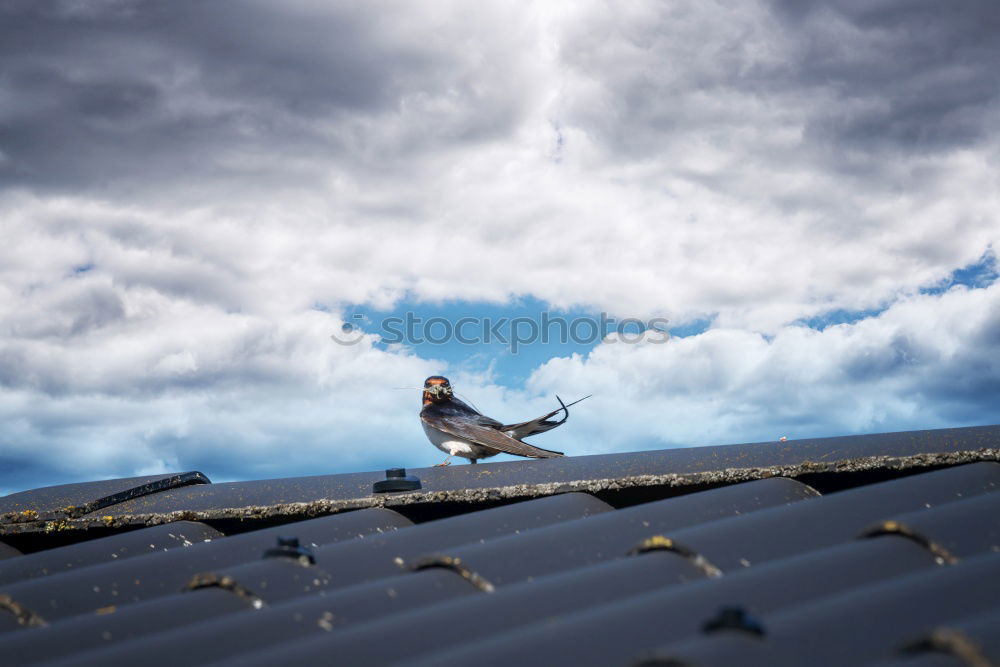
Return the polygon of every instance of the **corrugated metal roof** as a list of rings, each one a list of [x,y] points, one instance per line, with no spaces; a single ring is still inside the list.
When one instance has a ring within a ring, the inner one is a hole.
[[[361,473],[217,484],[210,484],[200,471],[163,476],[177,481],[172,487],[148,493],[149,483],[164,483],[156,477],[93,483],[101,489],[88,496],[81,484],[17,493],[0,501],[0,540],[31,533],[59,534],[72,541],[72,532],[143,526],[182,520],[242,522],[263,519],[285,521],[369,507],[399,508],[414,516],[440,516],[489,503],[501,503],[579,490],[627,504],[708,487],[776,476],[795,477],[824,490],[902,472],[1000,457],[996,427],[963,428],[682,449],[540,460],[519,460],[472,467],[425,468],[417,471],[423,487],[415,493],[372,494],[373,483],[385,477],[382,473]],[[100,509],[81,515],[79,509],[101,500]],[[134,497],[107,505],[105,498],[118,498],[130,492]]]
[[[341,663],[354,665],[571,664],[859,664],[875,660],[914,665],[978,655],[996,660],[1000,583],[1000,427],[974,428],[414,470],[422,489],[385,495],[371,490],[383,474],[363,473],[224,485],[193,473],[42,489],[0,498],[0,656],[10,664],[121,665]]]

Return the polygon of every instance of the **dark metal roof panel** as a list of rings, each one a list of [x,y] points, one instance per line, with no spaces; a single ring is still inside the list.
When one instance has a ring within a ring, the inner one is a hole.
[[[322,575],[315,578],[314,586],[328,587],[331,583],[330,574],[321,571],[324,564],[329,564],[331,571],[337,574],[332,580],[346,586],[369,579],[398,574],[402,571],[395,559],[401,554],[416,553],[432,544],[437,545],[481,540],[562,521],[611,511],[608,505],[586,494],[571,493],[520,503],[436,521],[393,533],[374,536],[369,539],[345,543],[334,549],[320,548],[314,550]],[[272,603],[288,596],[309,593],[294,585],[288,587],[267,578],[273,569],[267,562],[257,561],[215,572],[215,577],[220,580],[225,577],[257,595],[266,603]],[[137,625],[155,629],[161,614],[157,606],[137,604],[130,611],[126,621],[108,620],[102,631],[119,632],[118,624],[125,624],[134,629]],[[197,606],[197,596],[189,593],[184,596],[188,605]],[[284,527],[287,534],[295,534],[295,523]],[[161,595],[162,587],[151,591]],[[460,578],[464,588],[469,585]],[[132,589],[132,596],[139,594]],[[0,651],[4,645],[0,639]]]
[[[315,550],[317,562],[330,573],[329,588],[338,588],[397,574],[405,568],[410,560],[426,552],[446,550],[463,544],[485,542],[508,535],[527,532],[547,526],[607,513],[614,514],[609,505],[587,494],[573,493],[541,498],[424,523],[413,528],[391,534],[374,535],[370,538],[333,545]]]
[[[671,532],[681,545],[695,548],[694,555],[706,553],[697,547],[716,538],[736,538],[728,544],[731,551],[746,540],[757,540],[767,546],[754,552],[757,561],[831,545],[859,536],[874,517],[888,515],[899,508],[932,506],[925,513],[940,511],[935,505],[991,490],[1000,468],[995,464],[976,464],[915,476],[771,509],[766,509]],[[742,493],[744,498],[763,496],[762,490],[794,484],[790,481],[774,479],[733,486],[634,507],[587,520],[571,522],[486,544],[450,550],[447,555],[460,559],[464,566],[493,582],[501,584],[623,555],[624,549],[613,549],[614,539],[603,541],[602,536],[620,536],[623,525],[656,533],[671,521],[657,523],[656,508],[673,508],[670,517],[682,526],[687,521],[705,517],[684,517],[697,506],[704,513],[718,498]],[[777,578],[764,587],[766,591],[782,584],[791,585],[785,572],[763,569]],[[935,563],[935,555],[915,542],[909,550],[922,550],[916,562]],[[571,637],[599,635],[597,626],[583,630],[570,626],[568,632]],[[796,542],[781,535],[794,525],[793,533],[806,532],[807,540]],[[520,636],[506,642],[520,653],[529,641]],[[542,644],[561,646],[547,637],[536,640],[533,650],[540,652]],[[756,535],[733,527],[750,521],[758,531]],[[814,568],[808,578],[821,578],[828,584],[831,577]],[[873,571],[866,557],[856,562],[865,567],[864,576],[870,576]],[[968,501],[957,503],[965,506],[966,513],[980,511]],[[672,548],[673,544],[653,541],[651,547]],[[644,627],[638,617],[623,624]],[[738,571],[747,565],[736,562],[729,567]],[[795,509],[798,515],[790,519],[784,513]],[[795,595],[811,589],[797,585]],[[754,521],[755,516],[771,516],[767,521]],[[605,616],[597,617],[598,626],[605,624]],[[362,655],[351,655],[353,661],[363,661]],[[620,520],[627,516],[637,519],[632,523]],[[663,611],[641,617],[663,616]],[[495,664],[515,657],[509,654]],[[597,650],[590,650],[589,657],[597,655]],[[814,530],[817,525],[830,530]],[[815,567],[806,560],[804,567]],[[949,517],[959,516],[949,510]],[[688,609],[689,603],[677,607]],[[503,655],[499,646],[495,653]]]
[[[409,530],[315,550],[316,561],[331,575],[323,580],[323,587],[335,588],[395,574],[402,568],[415,568],[460,560],[464,571],[494,586],[585,563],[626,556],[635,539],[658,526],[684,525],[719,516],[727,516],[815,496],[809,488],[791,480],[777,478],[722,488],[590,517],[583,509],[601,502],[584,494],[550,497],[427,523]],[[252,563],[218,573],[251,586],[261,578],[262,565]],[[498,532],[492,522],[497,520],[507,538],[500,554],[490,554],[491,541],[484,541]],[[287,591],[268,583],[266,600],[271,603],[299,593],[298,589]],[[576,517],[565,512],[572,504],[581,504],[575,521],[554,521],[546,515],[569,520]],[[584,549],[593,535],[599,538],[596,548]],[[560,525],[572,524],[569,531],[564,531]],[[471,560],[465,556],[470,553],[480,556]]]
[[[734,483],[775,476],[804,477],[852,475],[875,471],[903,471],[1000,458],[1000,425],[952,429],[656,451],[496,463],[485,466],[458,466],[410,470],[422,480],[423,488],[416,492],[372,494],[372,484],[385,476],[382,472],[360,473],[221,484],[172,490],[118,504],[104,512],[114,526],[159,523],[184,518],[199,520],[305,516],[378,506],[465,504],[536,497],[569,491],[596,493],[634,489],[672,489],[683,492],[714,485]],[[103,517],[96,514],[67,521],[60,530],[80,530],[102,525]],[[0,533],[14,531],[43,531],[47,525],[43,521],[0,525]]]
[[[169,490],[192,485],[210,484],[210,480],[202,473],[194,471],[141,477],[126,478],[53,486],[15,493],[0,498],[0,522],[13,522],[44,518],[51,513],[65,518],[75,517],[134,499]]]
[[[823,557],[831,551],[805,552],[801,557],[757,565],[707,584],[682,586],[675,592],[658,592],[649,598],[623,602],[612,608],[594,608],[564,622],[548,618],[545,630],[521,632],[496,639],[496,645],[470,647],[469,651],[486,650],[500,664],[518,654],[547,654],[553,661],[560,652],[583,664],[605,664],[621,658],[624,651],[650,647],[649,642],[678,631],[693,632],[692,621],[704,622],[708,615],[691,616],[703,604],[741,604],[757,612],[790,603],[783,595],[807,592],[817,596],[820,592],[802,584],[831,583],[831,573],[822,566]],[[941,525],[946,520],[973,530],[984,521],[995,526],[1000,513],[988,513],[988,503],[979,498],[970,498],[970,484],[984,468],[978,464],[962,470],[956,468],[876,485],[903,496],[910,495],[919,501],[934,489],[940,499],[964,498],[913,514],[927,527]],[[863,505],[884,494],[873,495],[870,486],[775,510],[764,510],[735,520],[751,522],[765,515],[779,516],[776,520],[758,524],[757,540],[767,544],[782,531],[798,532],[814,524],[827,525],[826,513],[781,519],[780,512],[795,509],[818,509],[829,503],[853,516],[857,527],[865,525],[865,514],[858,515],[856,500]],[[902,564],[907,548],[911,552],[922,551],[914,562],[929,564],[938,561],[936,552],[919,542],[895,533],[893,542],[884,542],[885,537],[875,538],[882,546],[904,551],[884,561],[890,568]],[[749,533],[732,529],[733,519],[726,519],[689,529],[691,533],[716,533],[736,537],[737,541],[756,538]],[[993,551],[991,540],[974,539],[963,542],[971,554]],[[876,574],[877,559],[865,556],[856,561],[867,576]],[[681,543],[697,547],[700,541],[683,530],[674,534]],[[834,531],[834,541],[861,534],[862,530]],[[741,595],[728,587],[743,584],[751,586]],[[870,548],[859,542],[847,548],[857,551]],[[642,619],[657,618],[663,622],[652,625]],[[671,610],[682,610],[681,617],[671,617]],[[826,595],[838,591],[841,583],[826,591]],[[902,540],[911,540],[911,547],[901,547]],[[723,598],[713,597],[713,591],[723,591]],[[855,498],[847,506],[839,498]],[[984,525],[980,530],[988,534],[992,530]],[[797,567],[804,569],[805,575],[796,571]]]
[[[5,562],[0,568],[0,585],[61,572],[77,568],[129,558],[191,545],[222,537],[222,533],[203,523],[182,521],[123,533],[35,553],[29,557]]]
[[[609,510],[610,506],[586,494],[563,494],[450,518],[408,528],[409,522],[391,510],[376,508],[328,516],[230,537],[184,550],[148,555],[125,562],[103,565],[3,587],[2,591],[50,622],[113,604],[121,605],[179,592],[195,573],[211,573],[220,577],[228,575],[245,588],[255,591],[261,589],[261,569],[270,571],[258,561],[264,549],[274,546],[277,536],[296,536],[303,545],[316,545],[313,551],[320,565],[329,561],[333,566],[319,580],[323,587],[352,584],[401,571],[395,559],[408,547],[419,552],[431,546],[483,539]],[[272,584],[264,599],[293,592]],[[350,538],[370,534],[372,539],[354,541]],[[386,528],[403,527],[398,531],[386,531]]]
[[[943,624],[907,642],[896,652],[895,657],[877,663],[878,667],[930,667],[934,665],[958,665],[962,667],[979,667],[989,665],[1000,665],[1000,609],[994,609],[983,614]]]
[[[254,608],[261,608],[271,602],[310,595],[324,590],[329,584],[329,573],[314,564],[286,557],[264,559],[233,568],[234,575],[222,575],[212,572],[197,573],[182,590],[191,590],[189,603],[196,603],[197,592],[208,588],[221,588],[252,602]]]
[[[7,665],[23,665],[34,664],[65,656],[71,656],[91,648],[113,645],[131,636],[130,632],[138,627],[145,632],[175,627],[180,624],[189,624],[195,628],[205,619],[227,614],[252,613],[253,602],[220,588],[209,588],[198,591],[198,605],[191,605],[179,596],[165,598],[156,602],[156,614],[146,614],[140,621],[130,620],[131,610],[141,604],[124,607],[110,606],[96,613],[78,617],[48,626],[0,635],[0,654]],[[196,658],[182,659],[177,658],[178,645],[173,645],[159,660],[167,657],[173,665],[188,664]],[[156,624],[150,628],[149,621]]]
[[[314,550],[320,574],[304,581],[280,582],[269,578],[284,571],[266,562],[252,562],[213,573],[216,580],[229,579],[269,604],[329,587],[343,586],[400,572],[399,558],[412,558],[431,545],[438,549],[454,544],[477,543],[498,532],[508,537],[485,542],[483,548],[500,540],[515,547],[503,549],[491,559],[481,558],[471,565],[486,564],[498,568],[510,557],[517,559],[518,580],[545,572],[570,568],[575,564],[627,556],[629,548],[650,531],[754,511],[764,507],[815,497],[815,492],[794,480],[774,478],[679,497],[614,512],[609,511],[606,505],[585,494],[566,494],[445,519],[364,540],[338,544]],[[136,623],[149,613],[148,627],[157,627],[158,609],[146,607],[131,611],[128,623]],[[681,557],[685,576],[705,576],[703,571]],[[79,606],[60,597],[60,608]],[[190,595],[188,604],[197,605],[196,597]],[[144,589],[157,594],[162,588]],[[584,517],[562,523],[558,520]],[[571,523],[570,531],[561,528]],[[131,596],[140,594],[132,588]]]
[[[168,629],[150,624],[163,616],[168,628],[178,625],[176,615],[183,614],[186,607],[197,609],[199,604],[192,594],[182,594],[163,602],[174,614],[169,617],[155,605],[156,615],[123,615],[117,619],[75,618],[55,626],[50,630],[51,641],[44,647],[32,647],[23,633],[17,637],[16,654],[35,661],[48,660],[63,656],[76,656],[69,662],[81,664],[100,664],[105,666],[142,664],[146,667],[173,667],[177,662],[173,649],[181,645],[201,663],[222,659],[240,653],[301,637],[339,632],[347,625],[394,614],[462,596],[484,594],[451,570],[434,569],[389,578],[336,591],[328,595],[314,595],[292,604],[264,607],[252,613],[225,614],[212,621]],[[101,638],[103,633],[111,633],[118,641],[109,647]],[[0,651],[8,655],[8,645],[0,641]],[[181,598],[187,598],[184,608],[177,606]],[[141,638],[137,641],[120,641],[128,638]],[[152,605],[143,602],[136,607]]]
[[[341,632],[336,637],[320,638],[304,648],[313,656],[323,651],[332,651],[348,664],[369,665],[412,659],[421,654],[460,642],[471,645],[514,628],[546,624],[559,617],[577,610],[657,590],[666,590],[689,582],[706,580],[707,574],[687,559],[672,552],[658,551],[539,578],[535,580],[498,589],[494,595],[473,597],[432,606],[409,617],[390,617]],[[393,645],[385,647],[374,657],[369,650],[374,637],[391,636],[397,640]],[[433,630],[442,627],[463,628],[459,635],[441,635]],[[489,619],[488,623],[468,624],[465,619]],[[570,664],[563,655],[550,664]]]
[[[188,587],[221,586],[225,588],[239,590],[241,595],[250,596],[262,606],[323,591],[330,587],[331,580],[328,572],[322,567],[314,564],[306,565],[290,558],[278,557],[250,562],[218,572],[214,571],[201,572],[189,582]]]
[[[997,661],[978,664],[972,663],[957,655],[940,652],[924,652],[897,659],[867,663],[872,667],[996,667]]]
[[[650,552],[639,556],[542,578],[529,585],[513,586],[488,594],[466,583],[457,595],[432,597],[421,592],[447,574],[453,579],[464,581],[449,570],[434,569],[383,579],[364,586],[347,588],[329,595],[264,609],[257,614],[232,616],[195,629],[183,628],[109,651],[81,657],[81,664],[128,665],[150,653],[157,654],[181,641],[206,661],[219,660],[288,642],[291,646],[308,637],[325,637],[323,649],[310,655],[310,659],[333,654],[341,664],[383,664],[411,655],[416,647],[455,641],[456,635],[446,629],[458,628],[458,636],[467,641],[578,606],[595,604],[691,579],[702,579],[705,575],[685,559],[671,552]],[[411,614],[370,613],[373,603],[384,607],[385,590],[395,590],[394,598],[417,593],[406,605],[423,609]],[[154,659],[146,667],[169,666],[169,659]],[[345,632],[367,620],[376,622],[364,624],[362,633]],[[325,615],[331,616],[332,631],[320,624]],[[467,622],[471,619],[490,619],[486,622]]]
[[[0,633],[19,629],[21,626],[16,616],[10,613],[4,613],[0,609]],[[0,606],[3,606],[3,600],[0,598]]]
[[[965,559],[955,565],[929,571],[923,576],[915,575],[875,585],[864,591],[851,591],[785,611],[769,620],[770,632],[788,662],[801,664],[812,640],[827,646],[819,663],[842,664],[880,657],[888,654],[891,649],[936,626],[959,622],[965,617],[996,611],[1000,595],[1000,553],[990,553]]]
[[[869,530],[870,534],[889,533],[898,533],[927,544],[928,548],[941,552],[940,556],[946,559],[1000,550],[1000,492],[994,492],[968,498],[936,507],[932,511],[920,510],[893,516],[889,520],[876,523]]]
[[[398,574],[401,570],[395,559],[409,548],[417,552],[432,544],[485,540],[497,536],[612,510],[608,505],[586,494],[572,493],[533,500],[440,520],[390,533],[385,533],[313,550],[317,561],[316,568],[304,568],[294,565],[287,569],[271,561],[258,561],[211,573],[216,581],[226,580],[266,604],[296,596],[305,596],[321,588],[353,584],[371,578]],[[108,600],[107,588],[96,591],[87,588],[96,568],[91,568],[90,578],[82,578],[69,592],[65,583],[39,591],[12,589],[13,594],[32,603],[56,605],[50,613],[62,618],[92,609]],[[175,587],[168,589],[160,582],[141,586],[131,584],[136,572],[123,577],[117,572],[118,588],[127,588],[126,602],[153,597],[180,590],[182,583],[177,581],[175,563],[167,577]],[[136,605],[129,613],[133,623],[145,617],[152,624],[161,614],[154,605]],[[332,521],[372,511],[365,510],[345,515],[334,515],[324,520]],[[197,606],[197,600],[192,593],[183,601],[175,604]],[[295,534],[295,523],[281,527],[288,534]],[[148,579],[156,573],[146,572],[144,576]],[[323,563],[330,563],[330,569],[324,569]]]
[[[48,621],[113,605],[121,605],[180,591],[195,573],[226,567],[260,558],[264,550],[275,546],[278,536],[296,535],[304,545],[320,545],[411,525],[410,521],[390,510],[374,508],[298,522],[196,544],[188,548],[144,555],[121,562],[112,562],[2,586],[0,591]]]
[[[917,475],[831,494],[816,500],[779,507],[679,530],[667,536],[708,559],[715,566],[725,571],[746,567],[764,561],[827,546],[856,537],[877,521],[889,518],[896,514],[1000,490],[1000,463],[980,462]]]
[[[425,483],[420,491],[372,494],[381,472],[171,489],[107,506],[64,506],[36,515],[24,510],[0,516],[0,535],[28,555],[0,561],[0,565],[59,556],[52,546],[82,540],[79,551],[108,549],[92,537],[165,522],[208,520],[221,531],[254,531],[184,548],[93,565],[0,587],[0,655],[17,660],[66,659],[75,664],[173,663],[182,645],[186,663],[223,660],[392,662],[435,664],[463,656],[475,662],[561,662],[580,652],[579,664],[630,663],[656,647],[701,651],[701,657],[729,655],[760,662],[803,658],[783,643],[812,644],[846,640],[826,627],[773,642],[803,611],[839,625],[843,619],[822,606],[853,594],[855,606],[895,597],[884,587],[893,582],[919,583],[978,561],[977,553],[997,546],[1000,465],[962,463],[997,460],[1000,426],[806,441],[413,470]],[[342,532],[332,544],[323,521],[373,519],[369,507],[399,507],[408,518],[383,509],[390,533]],[[885,657],[932,626],[920,626],[875,652],[851,655],[854,662]],[[949,625],[984,612],[974,601],[945,619]],[[986,595],[954,578],[952,597]],[[274,550],[276,537],[298,537],[311,555],[288,543]],[[276,522],[333,513],[321,519],[273,527]],[[701,635],[707,622],[726,629]],[[826,492],[819,497],[791,478]],[[914,472],[944,467],[944,471],[913,476]],[[885,606],[883,616],[904,613]]]
[[[659,548],[657,544],[643,545],[645,540],[693,525],[708,525],[716,519],[743,516],[769,508],[785,506],[815,499],[818,494],[806,485],[786,478],[771,478],[728,486],[635,506],[600,516],[566,523],[526,534],[512,536],[484,544],[469,544],[444,552],[445,556],[461,559],[465,566],[495,585],[503,585],[551,573],[627,556],[634,549]]]
[[[706,578],[706,574],[686,559],[672,552],[649,552],[632,558],[614,561],[540,578],[532,582],[499,588],[494,594],[469,597],[428,607],[417,614],[392,617],[345,629],[335,635],[315,637],[309,640],[282,644],[267,651],[258,651],[236,658],[255,664],[263,664],[286,651],[291,651],[292,660],[314,661],[323,654],[337,655],[345,664],[360,665],[389,664],[457,643],[473,646],[484,640],[513,628],[551,623],[553,619],[576,610],[646,592]],[[370,648],[381,637],[394,637],[394,642],[373,653]],[[458,628],[458,633],[439,633],[439,628]],[[564,655],[559,660],[548,664],[572,664]],[[468,619],[488,619],[488,623],[469,623]]]
[[[898,578],[793,607],[763,618],[766,635],[764,639],[748,639],[731,635],[691,639],[662,649],[658,654],[706,665],[765,665],[778,667],[807,664],[819,666],[857,664],[886,657],[899,645],[916,636],[971,615],[995,611],[1000,594],[1000,553],[991,553],[964,560],[957,564]]]
[[[931,554],[910,541],[894,536],[854,542],[750,568],[714,579],[650,591],[607,604],[568,609],[561,615],[546,617],[544,624],[521,623],[513,632],[499,633],[461,643],[430,637],[422,640],[409,633],[399,635],[412,642],[414,658],[430,650],[440,651],[419,660],[420,664],[462,664],[476,654],[481,665],[508,665],[513,660],[527,664],[559,664],[592,665],[627,664],[630,658],[672,639],[699,633],[702,625],[724,606],[739,605],[755,615],[903,574],[937,567]],[[403,620],[387,619],[382,630],[404,633]],[[430,609],[423,619],[434,618]],[[424,627],[418,618],[415,629]]]
[[[954,641],[960,643],[964,638],[982,655],[995,664],[1000,664],[1000,609],[995,608],[986,613],[959,620],[938,628],[927,638],[921,638],[928,640],[930,644],[939,646]]]

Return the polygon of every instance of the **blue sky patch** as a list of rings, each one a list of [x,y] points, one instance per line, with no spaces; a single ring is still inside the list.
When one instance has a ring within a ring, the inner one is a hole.
[[[857,310],[841,309],[836,309],[808,318],[803,318],[796,320],[793,324],[805,326],[817,330],[823,330],[828,327],[843,324],[853,324],[861,320],[878,316],[888,308],[888,306],[882,308]]]
[[[559,310],[534,297],[522,297],[505,304],[462,301],[431,303],[408,299],[385,311],[363,305],[348,306],[343,310],[344,328],[336,336],[345,343],[363,333],[379,335],[382,339],[378,346],[384,350],[399,345],[407,347],[422,358],[442,359],[452,368],[474,372],[491,371],[496,382],[506,386],[521,386],[533,370],[553,357],[588,354],[606,335],[617,332],[632,341],[651,328],[663,333],[650,332],[650,335],[690,335],[704,330],[710,322],[698,322],[680,328],[684,333],[674,334],[666,318],[644,319],[615,317],[604,313],[581,310]],[[328,310],[317,303],[318,310]]]
[[[919,291],[923,294],[930,294],[934,295],[943,293],[957,285],[961,285],[971,288],[984,288],[993,283],[1000,275],[998,271],[996,254],[990,248],[976,262],[953,271],[947,279],[932,287],[923,288]]]
[[[973,264],[954,270],[949,277],[932,287],[922,288],[918,292],[927,295],[939,295],[958,285],[974,289],[989,287],[998,277],[998,268],[995,254],[990,248]],[[861,320],[876,317],[889,308],[889,304],[879,308],[854,310],[846,309],[834,309],[812,317],[797,320],[793,323],[818,330],[841,324],[853,324]]]

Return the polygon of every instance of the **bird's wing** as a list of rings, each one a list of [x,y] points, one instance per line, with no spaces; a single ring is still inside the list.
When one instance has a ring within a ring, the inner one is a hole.
[[[449,402],[449,406],[451,410],[460,413],[464,413],[464,415],[472,420],[477,421],[480,425],[498,428],[502,428],[502,423],[481,413],[476,409],[457,398],[452,398]]]
[[[500,426],[499,430],[510,435],[514,438],[520,439],[532,435],[550,430],[559,426],[564,423],[568,418],[568,407],[580,402],[590,397],[589,395],[569,404],[564,404],[561,399],[556,395],[561,407],[543,416],[527,422]],[[560,412],[565,412],[564,418],[557,420],[551,420],[549,419]]]
[[[448,415],[429,414],[421,416],[422,421],[432,427],[453,436],[507,453],[526,457],[541,458],[562,457],[563,453],[542,449],[520,441],[501,432],[493,425],[481,423],[477,420]]]

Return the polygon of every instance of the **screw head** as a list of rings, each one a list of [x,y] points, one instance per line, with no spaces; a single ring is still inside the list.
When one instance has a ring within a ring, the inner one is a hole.
[[[409,491],[419,490],[422,487],[419,478],[406,474],[406,469],[402,468],[392,468],[385,471],[385,479],[374,482],[373,487],[373,493],[379,493]]]
[[[299,538],[294,536],[277,536],[277,546],[267,549],[263,554],[263,559],[276,558],[286,558],[294,560],[303,566],[310,566],[315,564],[315,558],[309,549],[301,546]]]
[[[748,613],[743,607],[735,606],[723,606],[715,616],[709,619],[703,624],[702,631],[706,633],[710,633],[722,630],[734,630],[757,636],[764,636],[766,632],[762,624]]]

